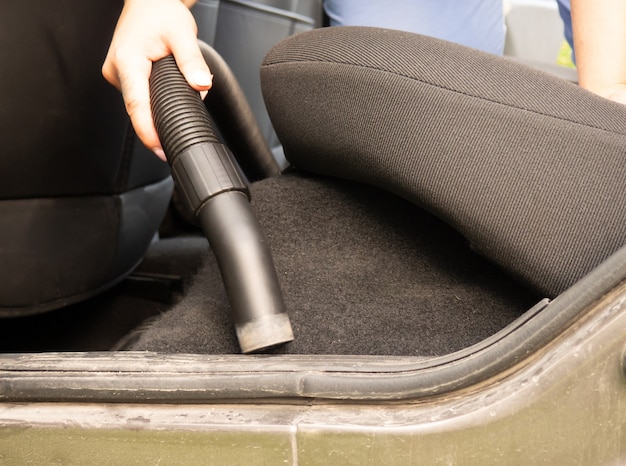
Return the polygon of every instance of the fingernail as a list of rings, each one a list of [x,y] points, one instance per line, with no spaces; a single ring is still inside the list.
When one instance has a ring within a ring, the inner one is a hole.
[[[154,154],[158,157],[162,159],[162,160],[166,160],[166,157],[164,152],[162,148],[157,147],[152,149]]]
[[[191,78],[194,83],[198,86],[204,87],[208,87],[212,85],[212,80],[213,76],[209,73],[202,71],[197,71],[192,74]]]

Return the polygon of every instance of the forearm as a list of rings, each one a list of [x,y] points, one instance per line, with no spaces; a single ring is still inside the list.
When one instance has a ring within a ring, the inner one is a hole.
[[[572,23],[575,49],[580,85],[585,88],[604,97],[620,101],[626,103],[626,98],[623,94],[626,90],[626,0],[571,0]]]

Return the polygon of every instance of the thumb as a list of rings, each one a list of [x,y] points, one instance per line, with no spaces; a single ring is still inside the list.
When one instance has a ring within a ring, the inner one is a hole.
[[[212,86],[213,77],[196,43],[194,49],[187,48],[182,52],[178,52],[173,48],[173,53],[179,69],[191,87],[200,92],[209,90]]]

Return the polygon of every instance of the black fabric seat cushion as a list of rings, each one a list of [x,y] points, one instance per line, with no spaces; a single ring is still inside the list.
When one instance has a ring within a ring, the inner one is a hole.
[[[344,27],[313,30],[281,41],[267,56],[261,70],[262,87],[269,113],[289,161],[298,168],[369,183],[398,194],[428,209],[462,233],[477,250],[548,297],[557,295],[626,242],[626,107],[596,96],[568,82],[515,62],[443,41],[409,33],[372,28]]]

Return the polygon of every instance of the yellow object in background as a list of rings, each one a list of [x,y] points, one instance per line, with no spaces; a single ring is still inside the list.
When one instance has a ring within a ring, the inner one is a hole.
[[[570,46],[566,40],[563,40],[562,44],[559,50],[556,61],[559,66],[563,66],[569,68],[575,69],[576,67],[572,59],[572,50]]]

